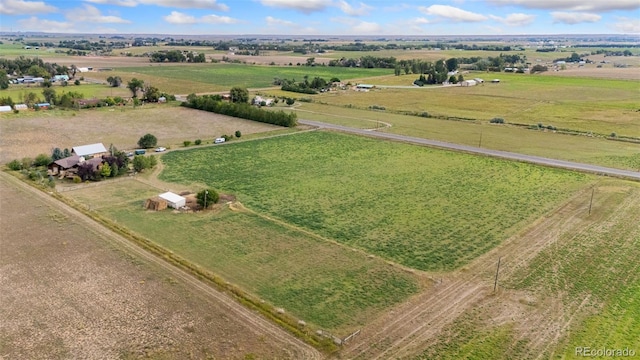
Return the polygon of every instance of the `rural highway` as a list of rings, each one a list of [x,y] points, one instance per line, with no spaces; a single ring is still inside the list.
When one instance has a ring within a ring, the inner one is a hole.
[[[579,171],[601,175],[630,179],[640,181],[640,172],[611,168],[588,164],[548,158],[504,151],[488,149],[440,141],[382,132],[365,129],[360,129],[309,120],[299,119],[300,124],[362,135],[412,143],[440,148],[465,152],[530,163],[547,166]]]

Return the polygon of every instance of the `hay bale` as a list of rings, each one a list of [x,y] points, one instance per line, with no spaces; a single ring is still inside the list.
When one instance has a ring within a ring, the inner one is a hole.
[[[157,196],[156,196],[146,200],[145,205],[144,204],[145,209],[151,210],[158,211],[166,209],[168,205],[166,200],[163,199]]]

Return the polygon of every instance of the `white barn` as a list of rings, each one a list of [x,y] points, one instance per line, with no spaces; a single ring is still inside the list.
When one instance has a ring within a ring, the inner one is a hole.
[[[167,205],[172,208],[177,209],[178,209],[185,206],[186,204],[186,198],[174,193],[170,192],[166,192],[159,195],[159,197],[167,201]]]
[[[74,146],[71,152],[79,156],[101,156],[107,154],[107,150],[102,143],[97,143],[93,144],[78,146]]]
[[[0,106],[0,112],[11,112],[12,110],[11,106],[5,105],[7,106]]]

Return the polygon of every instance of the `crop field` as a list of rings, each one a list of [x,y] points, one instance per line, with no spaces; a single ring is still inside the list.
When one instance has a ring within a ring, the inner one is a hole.
[[[117,71],[98,73],[91,73],[92,77],[98,78],[118,75],[127,82],[131,77],[136,77],[154,85],[160,89],[171,93],[182,94],[219,91],[227,91],[234,86],[241,86],[249,88],[258,88],[271,87],[275,77],[302,80],[307,74],[311,79],[317,76],[328,80],[333,77],[337,77],[342,80],[354,79],[388,74],[393,73],[393,69],[371,69],[349,68],[290,66],[258,66],[235,64],[211,64],[177,65],[151,64],[147,66],[118,68]]]
[[[125,107],[90,109],[76,111],[64,110],[42,111],[37,112],[32,111],[3,115],[0,120],[0,162],[4,163],[25,157],[34,157],[41,153],[50,154],[54,147],[69,148],[77,145],[101,142],[107,147],[111,144],[122,150],[136,148],[138,139],[146,133],[153,133],[158,139],[158,145],[168,147],[182,146],[183,141],[201,139],[203,144],[212,143],[215,138],[225,134],[232,134],[238,129],[245,135],[268,132],[279,133],[285,131],[282,127],[241,119],[164,104],[146,105],[137,108]]]
[[[436,355],[442,359],[483,359],[487,358],[502,359],[512,358],[525,359],[560,357],[570,359],[583,358],[576,355],[576,347],[635,349],[636,355],[640,346],[640,305],[637,300],[640,281],[639,265],[636,260],[640,254],[640,229],[636,220],[640,215],[640,187],[634,183],[616,180],[603,180],[594,187],[593,211],[589,214],[587,210],[588,200],[581,206],[582,210],[575,216],[565,210],[560,212],[557,221],[562,224],[556,233],[544,233],[537,236],[550,237],[548,244],[528,262],[519,262],[507,256],[502,268],[499,293],[481,300],[448,326],[419,358],[431,358]]]
[[[636,121],[640,107],[638,100],[639,81],[518,74],[470,73],[465,78],[481,77],[487,82],[497,76],[502,81],[498,84],[486,83],[478,86],[468,87],[430,87],[405,89],[387,88],[366,92],[347,91],[327,93],[315,96],[315,100],[338,106],[350,105],[363,108],[374,105],[383,106],[390,110],[426,112],[434,116],[446,116],[488,121],[495,117],[504,118],[506,122],[534,125],[541,123],[546,126],[551,125],[559,128],[591,132],[608,135],[612,133],[619,135],[640,137],[640,124]],[[405,75],[397,77],[385,77],[386,81],[404,79],[406,85],[411,85],[416,76]],[[375,84],[375,79],[367,79]]]
[[[541,215],[590,181],[591,177],[586,175],[481,157],[328,132],[312,132],[281,138],[249,142],[210,149],[167,154],[163,157],[166,167],[159,177],[164,181],[186,184],[202,183],[236,195],[241,202],[250,208],[348,245],[416,269],[432,271],[454,269],[494,247],[525,224]],[[491,204],[491,211],[487,211],[486,204]]]
[[[197,214],[176,214],[170,211],[152,212],[143,210],[142,205],[145,199],[158,193],[157,189],[132,180],[124,183],[102,184],[98,193],[94,187],[65,193],[72,198],[185,258],[219,275],[228,281],[291,313],[310,324],[341,333],[353,330],[384,310],[418,291],[421,286],[416,276],[359,252],[347,251],[342,247],[248,212],[225,209]]]
[[[55,85],[52,87],[55,91],[58,98],[64,94],[70,92],[77,92],[83,95],[85,99],[99,98],[103,99],[110,96],[114,97],[118,96],[123,97],[130,97],[131,93],[129,90],[123,87],[119,88],[115,88],[99,84],[82,84],[79,86],[74,85],[72,80],[68,86]],[[0,97],[11,97],[14,102],[19,103],[24,99],[25,95],[31,92],[35,93],[38,97],[39,100],[44,102],[44,96],[42,95],[43,87],[34,85],[33,86],[23,85],[11,85],[8,89],[0,90]]]
[[[544,131],[530,130],[514,126],[490,124],[486,122],[466,121],[455,121],[396,114],[385,111],[377,111],[340,107],[316,103],[298,103],[294,110],[278,107],[286,111],[297,111],[299,119],[313,120],[360,128],[377,129],[387,132],[450,142],[493,149],[594,164],[624,169],[635,170],[640,169],[640,144],[628,142],[614,141],[596,137],[565,135],[546,130]],[[391,127],[383,128],[387,122]]]

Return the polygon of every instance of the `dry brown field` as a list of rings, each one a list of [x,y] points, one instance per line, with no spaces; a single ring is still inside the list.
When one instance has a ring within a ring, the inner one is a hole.
[[[136,148],[138,139],[146,133],[152,133],[157,137],[159,146],[171,147],[182,146],[182,141],[200,139],[205,143],[224,134],[233,135],[237,129],[244,135],[278,130],[282,127],[174,106],[161,105],[146,105],[133,109],[112,108],[92,109],[76,111],[43,111],[36,115],[30,113],[26,116],[9,114],[0,117],[0,163],[5,163],[14,159],[20,159],[24,157],[34,157],[41,153],[50,154],[55,147],[68,148],[79,145],[101,142],[107,147],[111,144],[122,150]]]
[[[142,358],[165,359],[205,359],[289,358],[314,357],[316,353],[294,339],[283,337],[280,331],[254,322],[257,316],[238,305],[232,306],[209,296],[170,271],[120,246],[90,224],[54,204],[56,200],[42,198],[48,196],[22,184],[15,184],[16,180],[5,174],[0,174],[1,207],[0,302],[0,359],[127,359]]]

